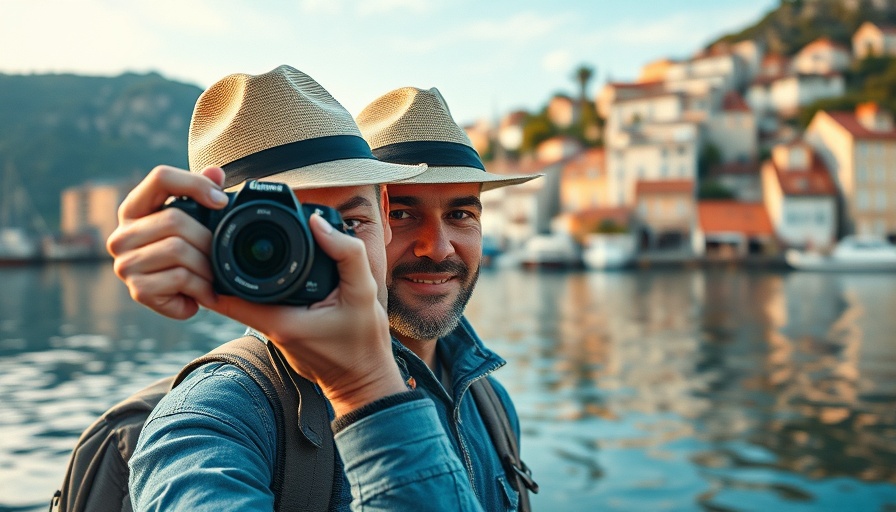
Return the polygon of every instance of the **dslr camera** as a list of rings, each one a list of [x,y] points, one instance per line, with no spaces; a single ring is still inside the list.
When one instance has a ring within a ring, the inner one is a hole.
[[[254,302],[293,305],[308,305],[322,300],[338,285],[339,279],[336,263],[315,244],[308,223],[311,214],[319,214],[338,231],[354,235],[353,231],[345,228],[339,212],[327,206],[300,203],[286,184],[250,180],[238,192],[228,192],[229,204],[221,210],[209,209],[186,197],[177,198],[164,206],[181,209],[212,232],[213,238],[210,258],[214,274],[213,287],[216,293],[235,296]]]

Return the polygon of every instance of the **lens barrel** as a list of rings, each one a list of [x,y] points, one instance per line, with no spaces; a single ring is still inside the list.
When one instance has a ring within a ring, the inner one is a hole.
[[[229,293],[254,302],[277,302],[293,295],[304,282],[313,263],[312,240],[307,224],[296,212],[285,208],[282,204],[267,200],[253,200],[235,208],[226,214],[216,228],[212,250],[212,263],[220,285]]]

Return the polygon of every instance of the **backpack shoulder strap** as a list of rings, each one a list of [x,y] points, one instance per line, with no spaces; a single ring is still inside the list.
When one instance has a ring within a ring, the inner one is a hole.
[[[328,509],[333,485],[335,466],[335,450],[330,423],[328,404],[316,386],[296,373],[288,364],[273,344],[250,335],[246,335],[222,345],[185,366],[173,381],[172,388],[184,380],[192,371],[209,362],[222,362],[236,366],[252,378],[265,393],[274,411],[278,432],[277,459],[272,490],[275,496],[275,511],[324,511]]]
[[[471,386],[471,391],[479,411],[512,485],[518,492],[520,497],[519,510],[525,512],[529,512],[531,508],[528,491],[537,493],[539,489],[538,485],[532,478],[530,468],[521,460],[515,433],[510,424],[505,408],[493,387],[488,377],[483,377],[473,382]]]

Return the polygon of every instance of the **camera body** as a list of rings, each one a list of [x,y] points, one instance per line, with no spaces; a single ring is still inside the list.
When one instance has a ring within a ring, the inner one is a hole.
[[[186,197],[177,198],[164,206],[181,209],[211,231],[213,236],[210,258],[214,275],[213,288],[219,294],[237,296],[254,302],[291,305],[308,305],[324,299],[340,283],[336,264],[314,241],[308,223],[310,215],[319,214],[336,229],[353,235],[353,231],[345,229],[340,213],[330,207],[312,204],[300,204],[289,187],[285,184],[250,180],[238,192],[228,192],[229,204],[220,210],[209,209]]]

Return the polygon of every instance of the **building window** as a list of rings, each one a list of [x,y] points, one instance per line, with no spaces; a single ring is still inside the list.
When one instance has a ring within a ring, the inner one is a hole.
[[[857,165],[855,172],[856,183],[863,184],[867,182],[867,178],[868,174],[867,169],[864,165]]]
[[[878,211],[885,211],[887,208],[887,199],[885,190],[877,189],[875,196],[875,206]]]
[[[886,183],[886,168],[883,162],[879,161],[876,166],[876,178],[877,182],[882,183]]]
[[[865,211],[869,209],[870,205],[870,200],[868,192],[865,190],[860,190],[856,192],[856,209],[859,211]]]

